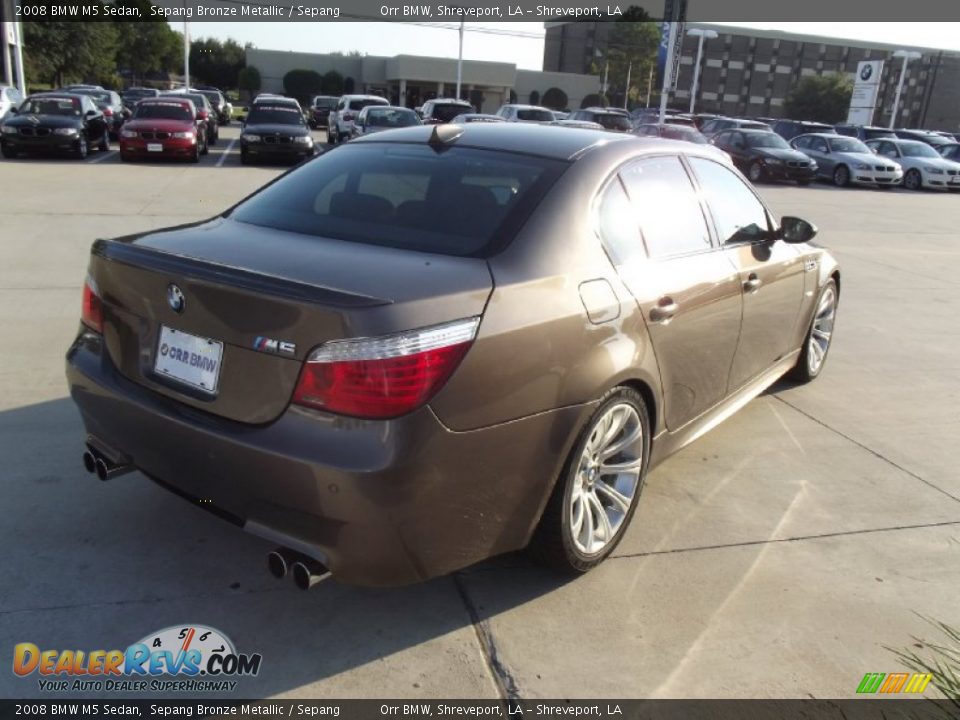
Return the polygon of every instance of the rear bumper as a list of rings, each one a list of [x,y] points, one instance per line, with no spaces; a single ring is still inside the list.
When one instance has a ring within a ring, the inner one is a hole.
[[[401,585],[445,574],[491,556],[526,546],[588,406],[570,407],[471,432],[451,432],[426,407],[393,421],[362,421],[291,407],[270,425],[250,426],[202,413],[127,380],[117,372],[96,335],[82,332],[67,354],[67,380],[88,434],[119,453],[145,474],[206,509],[217,510],[251,532],[318,558],[342,581],[362,585]]]

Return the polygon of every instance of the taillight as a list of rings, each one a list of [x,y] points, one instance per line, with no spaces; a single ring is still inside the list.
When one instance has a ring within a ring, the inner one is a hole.
[[[102,333],[103,329],[103,322],[102,301],[100,297],[94,280],[88,276],[83,288],[81,320],[84,325],[98,333]]]
[[[104,109],[103,113],[106,117],[110,117],[114,114],[112,109],[108,107]]]
[[[307,359],[293,397],[294,403],[339,414],[371,419],[385,419],[401,416],[425,404],[442,386],[459,364],[475,338],[479,318],[475,317],[389,336],[330,342],[314,350]]]

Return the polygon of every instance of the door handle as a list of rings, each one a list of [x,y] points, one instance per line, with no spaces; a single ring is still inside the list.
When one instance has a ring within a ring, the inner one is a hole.
[[[755,273],[751,273],[743,284],[744,290],[747,292],[756,292],[760,288],[763,283]]]
[[[650,318],[652,322],[665,323],[672,319],[679,309],[679,305],[670,298],[662,298],[657,305],[650,310]]]

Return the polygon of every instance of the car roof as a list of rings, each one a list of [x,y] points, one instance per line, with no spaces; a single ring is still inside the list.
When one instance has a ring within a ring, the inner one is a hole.
[[[561,160],[570,160],[595,146],[640,139],[626,133],[620,134],[599,130],[517,123],[474,123],[457,126],[463,131],[450,145],[520,154],[533,155]],[[355,142],[390,142],[415,144],[428,143],[437,126],[419,126],[399,129],[351,140],[351,145]]]
[[[434,98],[424,102],[424,104],[431,103],[437,104],[438,103],[445,103],[454,104],[472,107],[471,103],[467,101],[454,98]]]
[[[528,104],[511,103],[507,103],[502,107],[510,107],[520,109],[529,109],[544,110],[549,112],[553,112],[546,107]]]
[[[371,105],[362,109],[361,112],[396,110],[414,113],[414,111],[410,109],[403,106],[383,105]]]
[[[340,97],[340,99],[371,99],[382,100],[388,102],[386,99],[381,96],[365,94],[345,94]]]

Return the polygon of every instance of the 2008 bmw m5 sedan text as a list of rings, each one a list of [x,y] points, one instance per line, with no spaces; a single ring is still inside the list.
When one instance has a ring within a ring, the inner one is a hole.
[[[825,250],[808,243],[817,230],[797,217],[776,221],[743,177],[707,147],[586,130],[503,123],[409,128],[366,136],[305,163],[210,221],[93,243],[79,333],[67,356],[67,377],[88,434],[84,463],[103,480],[137,469],[164,486],[279,546],[269,566],[280,577],[291,567],[298,586],[308,587],[329,568],[335,577],[356,584],[402,584],[444,574],[497,554],[529,547],[542,561],[570,572],[584,572],[602,561],[619,542],[636,508],[647,470],[736,410],[786,373],[803,382],[820,374],[830,345],[840,288],[838,264]]]

